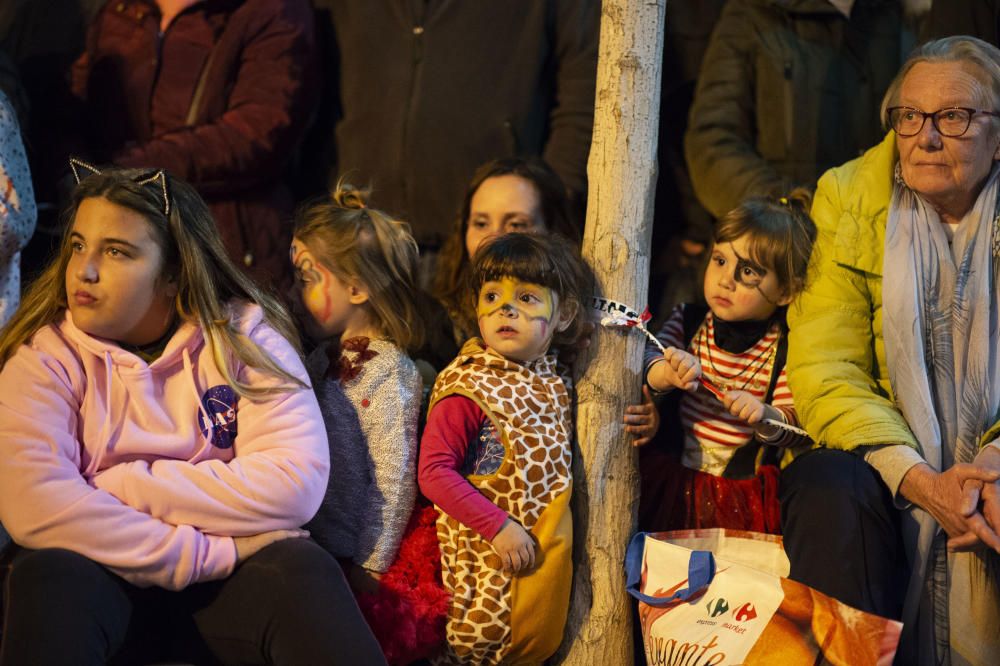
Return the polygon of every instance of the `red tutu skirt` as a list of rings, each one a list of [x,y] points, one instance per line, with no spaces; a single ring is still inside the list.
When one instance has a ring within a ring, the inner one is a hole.
[[[441,582],[440,553],[435,524],[438,513],[435,507],[420,497],[404,533],[397,558],[381,578],[378,593],[358,595],[358,604],[380,645],[389,664],[396,666],[432,656],[442,647],[445,639],[445,624],[451,598]]]
[[[756,476],[744,479],[724,478],[687,468],[671,456],[650,451],[648,455],[641,456],[640,529],[644,531],[663,531],[683,529],[720,528],[744,530],[774,534],[780,534],[780,503],[778,499],[778,468],[772,464],[759,466]]]

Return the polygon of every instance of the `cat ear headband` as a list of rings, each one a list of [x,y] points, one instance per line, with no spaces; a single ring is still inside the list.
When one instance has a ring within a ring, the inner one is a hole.
[[[132,180],[138,185],[159,184],[159,188],[162,194],[164,203],[163,207],[164,215],[169,217],[170,209],[170,200],[166,172],[162,169],[154,171],[141,173]],[[99,169],[88,163],[73,157],[69,159],[70,167],[73,173],[75,181],[78,185],[84,179],[92,175],[98,175],[102,173]],[[81,178],[81,170],[89,171],[91,173],[85,173]]]

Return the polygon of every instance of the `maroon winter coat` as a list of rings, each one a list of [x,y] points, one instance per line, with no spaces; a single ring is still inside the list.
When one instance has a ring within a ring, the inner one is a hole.
[[[302,135],[314,106],[317,77],[313,13],[308,0],[204,0],[180,13],[163,34],[159,34],[160,13],[153,0],[111,0],[104,5],[89,28],[85,52],[73,66],[72,90],[83,102],[91,159],[127,166],[161,167],[194,185],[209,204],[231,256],[265,284],[275,286],[289,280],[288,251],[291,237],[292,196],[282,181],[283,170]]]

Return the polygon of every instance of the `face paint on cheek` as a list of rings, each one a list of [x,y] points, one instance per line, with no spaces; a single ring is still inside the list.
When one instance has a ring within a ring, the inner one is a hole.
[[[326,286],[331,283],[331,273],[323,267],[318,265],[316,271],[320,277],[320,281],[317,284],[317,290],[321,292],[324,299],[322,313],[322,321],[324,324],[328,322],[332,314],[332,301],[329,290]]]
[[[538,324],[540,328],[540,332],[543,337],[548,337],[553,321],[555,309],[554,299],[552,290],[543,287],[540,293],[536,293],[539,299],[540,303],[533,308],[536,312],[533,314],[526,314],[527,318],[534,323]]]
[[[540,294],[538,294],[541,304],[541,313],[538,318],[544,318],[547,325],[551,324],[554,314],[555,304],[552,289],[544,288]]]
[[[331,308],[329,296],[321,289],[315,286],[311,286],[304,291],[303,300],[305,305],[308,310],[312,314],[319,324],[325,325],[330,317],[330,312]]]
[[[295,269],[303,285],[301,298],[304,305],[307,309],[320,324],[325,324],[329,318],[332,310],[332,304],[328,291],[325,287],[326,282],[325,277],[330,274],[321,267],[315,266],[310,258],[299,251],[296,255]],[[293,243],[293,252],[297,251]]]
[[[297,265],[300,257],[305,249],[304,244],[301,244],[297,241],[293,241],[291,245],[289,250],[291,263],[295,266],[298,267]]]

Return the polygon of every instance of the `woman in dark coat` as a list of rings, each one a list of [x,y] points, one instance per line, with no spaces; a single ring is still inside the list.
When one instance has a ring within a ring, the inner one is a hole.
[[[85,154],[95,161],[109,161],[123,166],[163,168],[194,185],[208,202],[230,255],[256,278],[268,284],[282,284],[289,276],[287,252],[291,237],[290,216],[294,201],[281,178],[312,113],[316,83],[314,17],[308,0],[112,0],[103,6],[89,28],[85,51],[72,68],[72,88],[84,105],[79,127],[87,140]]]

